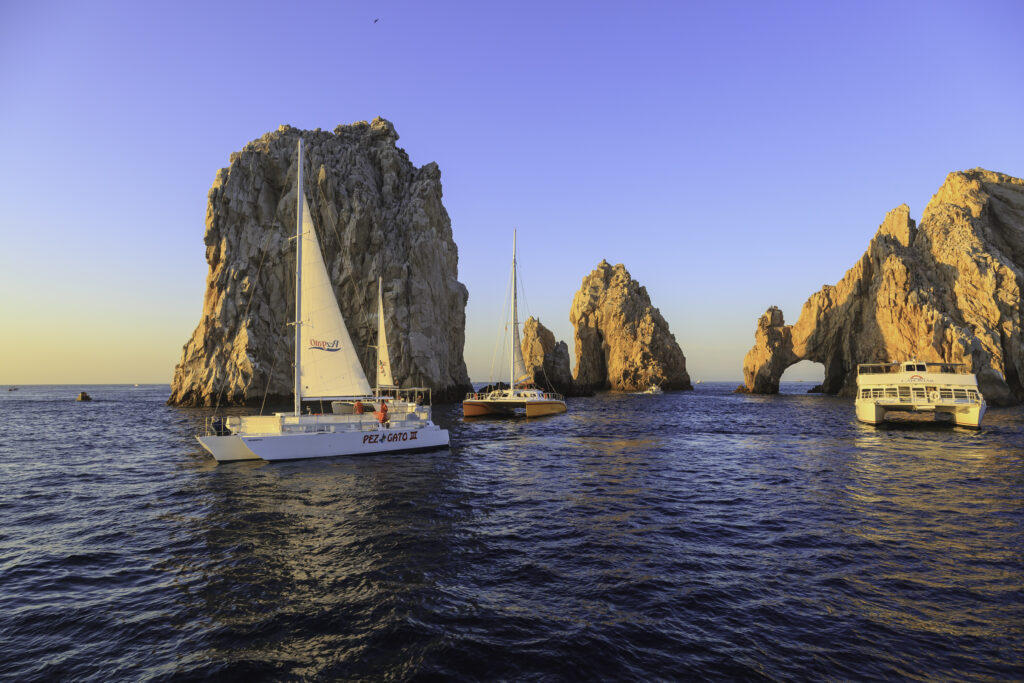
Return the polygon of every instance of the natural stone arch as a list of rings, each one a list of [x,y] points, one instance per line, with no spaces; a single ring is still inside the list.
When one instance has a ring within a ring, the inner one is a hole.
[[[810,393],[821,392],[824,378],[824,364],[809,360],[802,360],[786,368],[780,378],[780,389],[787,384],[797,383],[801,386],[791,388],[798,393]]]
[[[795,325],[785,325],[781,309],[772,306],[759,320],[754,346],[744,360],[745,390],[756,393],[776,393],[784,369],[804,359],[822,363],[825,368],[823,392],[850,396],[856,391],[856,366],[861,363],[913,359],[964,364],[977,375],[980,388],[991,405],[1006,405],[1024,401],[1024,320],[1021,315],[1021,291],[1024,287],[1024,180],[980,169],[951,173],[926,208],[919,228],[911,218],[906,204],[889,212],[863,255],[836,285],[826,285],[807,300]]]

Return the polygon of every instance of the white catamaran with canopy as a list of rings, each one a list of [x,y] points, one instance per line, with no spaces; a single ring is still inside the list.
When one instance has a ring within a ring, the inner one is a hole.
[[[344,322],[326,268],[304,194],[302,175],[302,140],[298,144],[296,255],[296,304],[294,412],[265,415],[210,419],[205,434],[197,436],[201,445],[219,461],[263,459],[280,460],[444,448],[449,445],[449,434],[431,421],[428,389],[399,390],[392,379],[384,326],[382,285],[379,279],[377,390],[373,395]],[[302,414],[302,401],[332,402],[333,414]],[[362,414],[358,407],[364,400],[375,407],[389,402],[389,410]],[[416,401],[409,400],[408,393],[416,394]]]
[[[861,364],[857,366],[857,393],[855,404],[857,418],[862,422],[876,425],[885,422],[887,413],[931,415],[933,419],[940,415],[949,416],[957,426],[979,428],[988,406],[978,386],[977,377],[962,363],[910,361]]]
[[[512,415],[523,412],[528,417],[534,417],[565,412],[567,408],[564,399],[560,394],[544,391],[532,386],[530,374],[526,368],[522,352],[517,308],[516,239],[514,231],[513,246],[511,297],[511,322],[510,377],[509,388],[493,390],[485,393],[469,393],[463,403],[463,413],[465,417],[473,417],[489,415]]]

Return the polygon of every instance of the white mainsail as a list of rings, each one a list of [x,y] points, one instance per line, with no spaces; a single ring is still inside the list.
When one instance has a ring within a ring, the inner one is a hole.
[[[301,324],[301,354],[300,367],[302,398],[366,396],[372,393],[345,325],[322,255],[307,203],[303,195],[302,237]]]
[[[378,278],[379,289],[378,296],[378,319],[377,368],[377,387],[391,388],[396,386],[393,379],[385,329],[382,287],[382,278]]]
[[[512,275],[512,304],[511,308],[512,320],[512,371],[511,384],[512,388],[529,379],[522,352],[519,329],[517,305],[516,250],[516,236],[514,232]]]

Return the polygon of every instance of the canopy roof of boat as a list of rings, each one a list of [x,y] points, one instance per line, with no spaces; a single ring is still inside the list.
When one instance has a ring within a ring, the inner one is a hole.
[[[970,374],[965,364],[961,363],[929,362],[911,360],[899,362],[858,364],[857,369],[858,374],[874,374],[908,372],[930,372],[964,374]]]

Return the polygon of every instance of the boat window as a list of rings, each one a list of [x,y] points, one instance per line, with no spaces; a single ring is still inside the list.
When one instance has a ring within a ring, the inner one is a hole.
[[[966,399],[967,397],[966,390],[962,389],[954,389],[954,397],[958,399]]]

